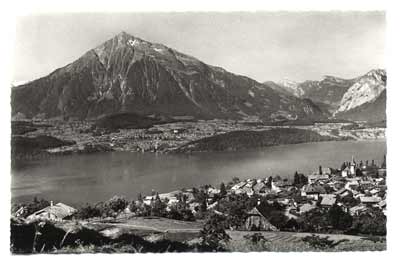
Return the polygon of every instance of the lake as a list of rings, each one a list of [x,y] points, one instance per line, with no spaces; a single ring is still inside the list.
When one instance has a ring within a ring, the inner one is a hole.
[[[69,204],[93,203],[106,200],[115,195],[122,195],[135,200],[139,192],[145,195],[151,193],[152,189],[161,193],[175,190],[184,187],[189,188],[206,184],[218,185],[222,182],[228,182],[234,177],[245,178],[264,177],[278,175],[292,178],[295,171],[308,174],[317,170],[319,165],[338,168],[345,160],[350,161],[353,154],[357,161],[362,160],[374,160],[380,163],[386,151],[386,140],[377,141],[350,141],[324,142],[275,146],[251,151],[200,153],[192,155],[119,152],[100,153],[79,155],[68,155],[28,161],[18,163],[18,168],[12,170],[12,202],[30,201],[35,196],[42,197],[48,200],[59,201]]]

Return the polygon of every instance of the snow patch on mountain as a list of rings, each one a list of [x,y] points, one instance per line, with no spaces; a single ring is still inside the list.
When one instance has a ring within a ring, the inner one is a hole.
[[[276,83],[281,86],[282,86],[291,90],[295,96],[300,97],[305,94],[303,90],[299,85],[300,84],[296,82],[288,79],[284,79]]]

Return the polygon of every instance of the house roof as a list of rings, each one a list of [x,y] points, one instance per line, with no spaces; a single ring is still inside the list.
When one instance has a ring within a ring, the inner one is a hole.
[[[264,188],[265,187],[266,187],[265,183],[261,182],[258,183],[253,186],[253,190],[258,191]]]
[[[52,215],[56,217],[57,218],[62,219],[66,217],[71,215],[77,211],[75,208],[74,210],[74,208],[62,203],[57,203],[56,205],[50,206],[47,207],[34,213],[27,218],[33,218],[44,215]]]
[[[366,206],[358,205],[353,207],[352,207],[349,209],[350,213],[354,214],[355,212],[360,211],[366,210],[367,208]]]
[[[315,208],[316,208],[316,206],[308,203],[306,203],[299,207],[299,211],[300,213],[304,213],[310,211]]]
[[[309,194],[319,193],[320,194],[325,194],[326,192],[326,190],[320,185],[313,185],[309,184],[311,185],[307,185],[304,191]]]
[[[381,201],[381,199],[377,197],[373,197],[361,196],[360,199],[361,202],[364,203],[377,203]]]
[[[338,195],[342,194],[348,190],[344,187],[334,192],[334,194]]]
[[[321,205],[330,206],[334,205],[336,201],[336,198],[334,197],[323,197],[321,201]]]

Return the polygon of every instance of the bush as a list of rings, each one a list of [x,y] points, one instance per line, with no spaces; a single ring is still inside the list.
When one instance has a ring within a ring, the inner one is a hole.
[[[355,234],[378,235],[382,235],[380,236],[386,235],[386,217],[381,210],[377,209],[372,209],[367,212],[353,218],[353,223],[351,229],[350,227],[349,233]]]
[[[102,215],[101,211],[100,209],[87,204],[87,205],[77,210],[79,211],[76,213],[76,217],[80,219],[87,219],[95,217],[101,217]]]
[[[212,251],[224,251],[225,249],[222,242],[227,242],[230,240],[230,236],[225,232],[225,217],[216,214],[212,214],[207,221],[203,228],[200,232],[201,240],[202,245],[208,246]]]
[[[129,204],[129,203],[124,197],[116,196],[115,196],[111,198],[111,199],[104,203],[103,207],[104,207],[106,211],[120,212],[124,210]]]
[[[321,237],[314,234],[310,235],[312,236],[307,236],[302,238],[302,241],[306,243],[312,247],[313,248],[320,249],[324,250],[329,248],[333,248],[339,244],[343,242],[348,241],[347,239],[343,239],[338,241],[330,240],[328,236],[326,237]]]

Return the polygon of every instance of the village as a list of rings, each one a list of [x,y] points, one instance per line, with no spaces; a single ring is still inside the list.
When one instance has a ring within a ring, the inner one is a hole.
[[[243,120],[227,120],[223,119],[201,120],[192,121],[188,120],[153,125],[151,128],[120,128],[116,130],[110,130],[95,127],[93,121],[69,121],[37,119],[32,121],[33,126],[16,135],[31,138],[44,135],[54,137],[63,140],[76,142],[75,144],[61,147],[48,148],[45,152],[49,155],[55,155],[77,153],[85,153],[115,151],[150,152],[167,152],[192,141],[234,131],[258,131],[267,130],[275,128],[296,128],[310,130],[315,132],[323,136],[327,136],[339,140],[372,140],[385,138],[385,128],[377,127],[372,127],[362,128],[355,127],[348,128],[352,123],[315,123],[311,125],[294,125],[288,126],[270,125],[251,117]],[[13,123],[26,123],[26,121],[20,120]]]
[[[386,155],[381,162],[372,161],[358,162],[353,158],[337,168],[318,166],[316,171],[306,176],[296,171],[293,178],[274,176],[241,180],[235,177],[226,184],[222,182],[219,187],[207,185],[196,188],[188,188],[166,193],[153,192],[149,195],[138,195],[136,199],[130,201],[121,196],[115,196],[108,201],[76,207],[35,198],[33,202],[12,206],[11,226],[12,247],[15,252],[31,252],[32,247],[26,247],[25,243],[31,243],[31,238],[36,239],[38,234],[47,243],[32,250],[44,249],[44,245],[48,245],[48,251],[61,249],[67,236],[79,239],[70,244],[74,246],[84,237],[89,244],[94,242],[93,236],[83,236],[90,231],[100,237],[114,242],[127,235],[144,237],[152,240],[155,236],[158,241],[180,239],[181,243],[199,243],[197,239],[212,239],[215,250],[226,249],[226,243],[221,247],[219,237],[223,236],[228,243],[230,238],[236,238],[232,245],[238,245],[247,238],[257,238],[267,236],[278,241],[279,250],[288,248],[288,251],[302,241],[325,243],[331,237],[341,239],[335,243],[348,242],[347,247],[353,249],[361,243],[361,248],[367,245],[369,250],[385,248],[386,224]],[[53,239],[51,230],[56,230],[63,241]],[[240,232],[265,232],[258,235],[247,235]],[[283,237],[285,241],[283,247],[280,241]],[[192,250],[193,246],[188,244],[188,250]],[[314,236],[315,233],[326,237]],[[236,246],[227,249],[236,250]]]
[[[334,207],[339,208],[346,214],[354,218],[375,209],[386,215],[386,160],[385,155],[379,166],[374,160],[356,163],[354,157],[350,162],[345,162],[337,169],[319,166],[317,171],[306,176],[296,172],[294,178],[270,177],[241,180],[235,178],[226,184],[222,183],[219,188],[208,185],[197,188],[186,189],[160,194],[154,191],[148,196],[139,195],[137,200],[129,201],[122,197],[114,197],[101,209],[89,205],[78,210],[62,203],[55,204],[51,201],[47,207],[28,214],[29,208],[25,205],[20,206],[12,215],[16,218],[21,219],[28,223],[43,220],[61,221],[65,219],[90,219],[96,217],[120,219],[124,217],[157,216],[174,219],[192,221],[205,219],[209,213],[214,213],[224,216],[233,216],[231,206],[227,207],[227,202],[245,203],[241,223],[236,225],[235,229],[250,230],[277,230],[281,229],[288,230],[287,221],[295,221],[306,214],[314,210],[328,210]],[[259,206],[261,202],[279,209],[286,218],[283,226],[281,222],[273,224],[269,221],[272,217],[265,215]]]

